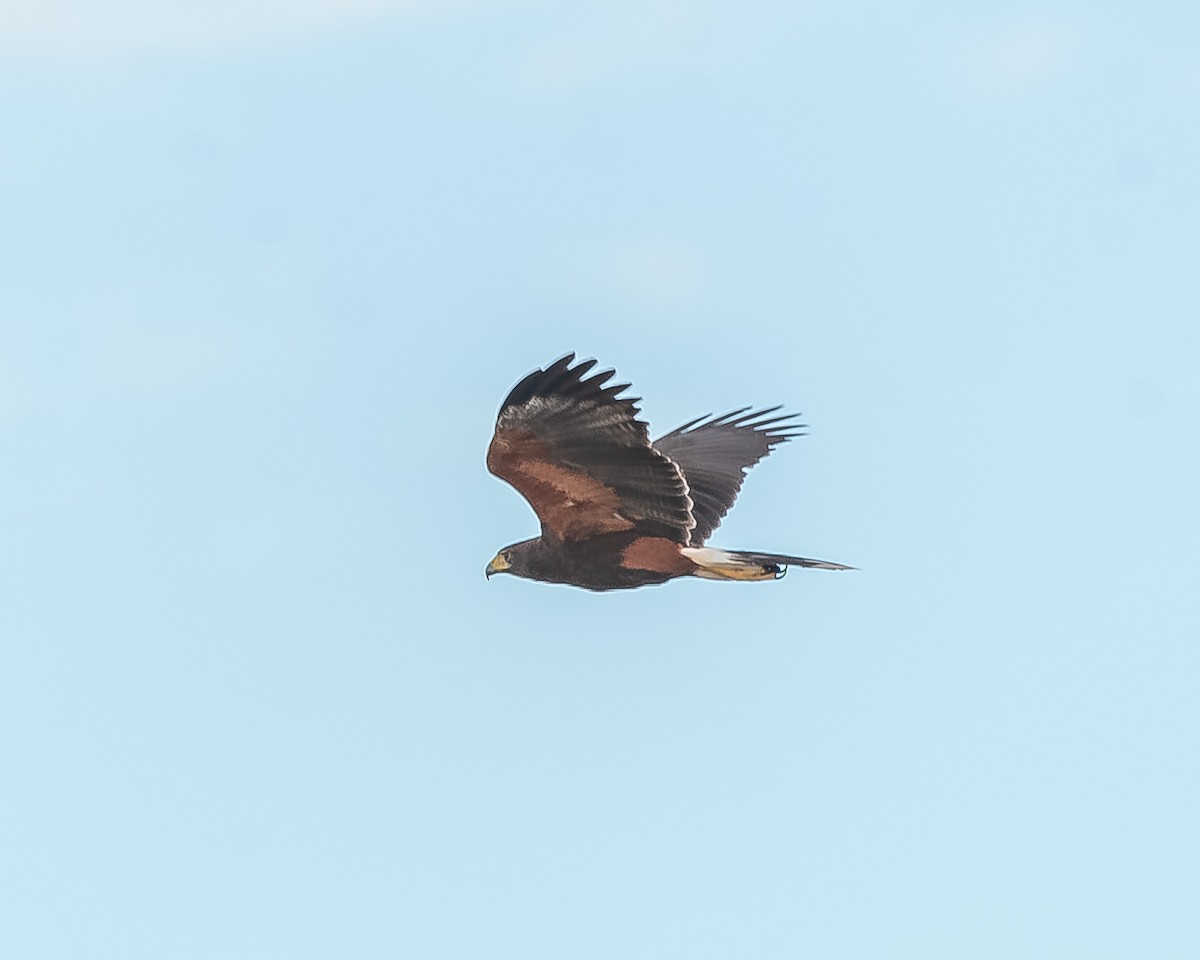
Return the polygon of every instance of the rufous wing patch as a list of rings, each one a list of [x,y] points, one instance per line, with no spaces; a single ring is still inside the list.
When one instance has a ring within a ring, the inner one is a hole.
[[[599,481],[579,471],[541,459],[550,448],[529,433],[498,430],[489,448],[487,461],[489,470],[512,485],[531,505],[545,529],[554,536],[566,540],[578,540],[602,534],[627,531],[634,528],[634,523],[620,514],[621,502],[616,492]]]
[[[644,570],[656,573],[675,575],[685,575],[693,572],[696,568],[696,564],[682,555],[680,544],[665,538],[651,537],[641,537],[632,541],[623,552],[621,558],[621,565],[628,569]]]

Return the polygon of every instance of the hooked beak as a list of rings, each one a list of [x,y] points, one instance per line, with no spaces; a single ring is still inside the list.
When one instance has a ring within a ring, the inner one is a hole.
[[[488,563],[485,572],[486,579],[490,579],[493,574],[509,571],[510,565],[501,553],[499,554]]]

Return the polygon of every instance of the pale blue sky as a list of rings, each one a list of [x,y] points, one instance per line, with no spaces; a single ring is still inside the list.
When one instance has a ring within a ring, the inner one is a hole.
[[[0,947],[7,958],[729,958],[1190,958],[1200,955],[1199,572],[1200,16],[1191,4],[852,4],[452,2],[146,3],[13,2],[0,11],[0,426],[6,461],[0,476]],[[482,575],[496,548],[536,532],[529,508],[482,466],[495,408],[517,377],[570,349],[596,356],[632,382],[656,434],[697,415],[752,403],[802,409],[812,432],[756,469],[715,545],[794,552],[860,565],[853,575],[798,571],[774,584],[681,583],[609,596]]]

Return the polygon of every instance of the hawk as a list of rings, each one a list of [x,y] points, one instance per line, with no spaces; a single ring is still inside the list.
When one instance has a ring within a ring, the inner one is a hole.
[[[780,444],[802,434],[795,414],[777,414],[780,406],[757,410],[747,407],[721,415],[699,417],[651,442],[646,423],[638,419],[640,398],[620,397],[630,384],[605,385],[615,374],[611,369],[587,377],[597,360],[575,362],[574,352],[517,382],[502,404],[487,455],[488,471],[513,486],[529,503],[541,522],[541,535],[503,548],[486,567],[486,574],[507,573],[532,580],[573,585],[595,591],[632,588],[689,576],[720,580],[768,580],[781,578],[789,565],[830,570],[854,569],[837,563],[772,553],[722,550],[704,545],[735,501],[747,471]]]

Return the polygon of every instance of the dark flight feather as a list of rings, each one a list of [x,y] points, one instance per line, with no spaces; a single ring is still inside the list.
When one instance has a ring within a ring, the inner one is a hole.
[[[704,545],[732,506],[742,486],[747,471],[770,453],[775,446],[802,434],[803,424],[795,422],[796,414],[769,415],[782,408],[778,406],[752,412],[748,406],[717,417],[701,417],[684,424],[653,442],[655,448],[679,465],[688,484],[696,523],[691,533],[691,545]]]

